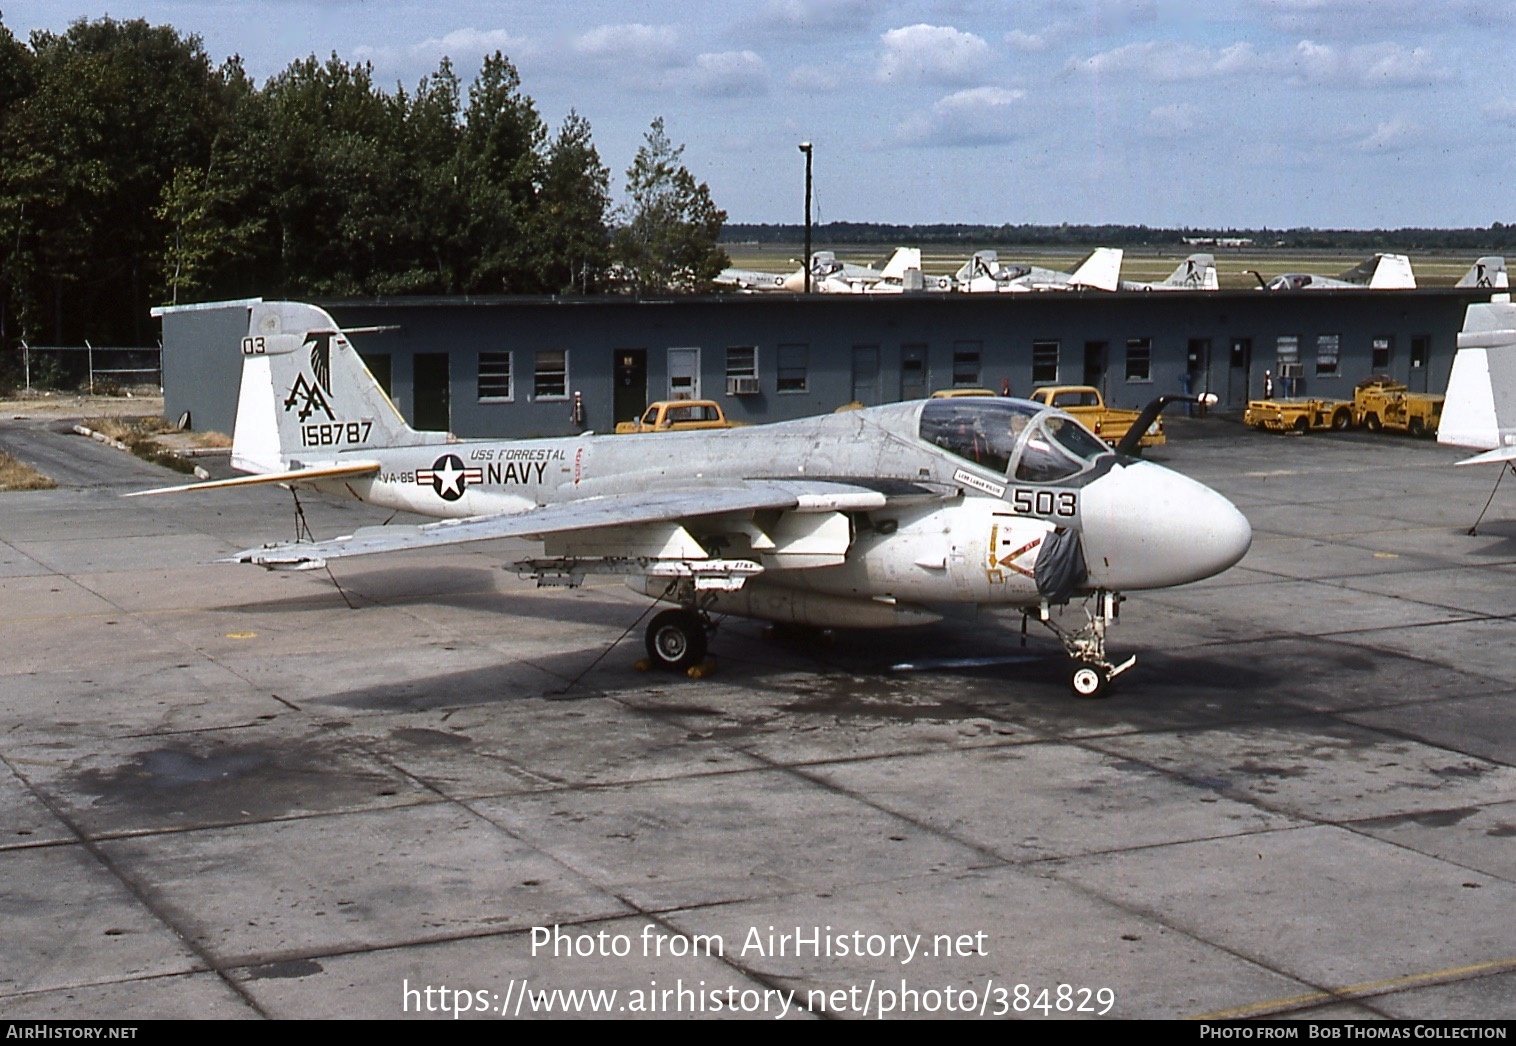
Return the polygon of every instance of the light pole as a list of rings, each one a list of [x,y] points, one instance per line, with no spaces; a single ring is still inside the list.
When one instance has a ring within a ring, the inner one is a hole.
[[[812,288],[811,261],[812,239],[812,220],[811,209],[812,187],[812,142],[801,142],[798,148],[805,156],[805,221],[803,266],[805,273],[805,293],[810,295]]]

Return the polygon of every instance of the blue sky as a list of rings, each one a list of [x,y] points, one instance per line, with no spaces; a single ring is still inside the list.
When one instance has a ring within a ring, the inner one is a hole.
[[[525,3],[466,0],[437,4],[384,0],[141,0],[94,7],[69,0],[0,0],[4,24],[23,39],[32,28],[60,30],[79,17],[147,18],[200,36],[214,60],[238,53],[259,82],[307,54],[370,61],[380,83],[412,86],[447,54],[467,81],[486,52],[509,54],[550,126],[575,108],[590,121],[601,155],[619,182],[649,124],[661,114],[691,169],[734,221],[800,221],[802,214],[803,140],[813,141],[819,221],[1111,223],[1217,227],[1322,227],[1481,226],[1514,219],[1506,166],[1516,153],[1515,6],[1479,0],[1239,0],[1230,4],[1155,0],[791,0]]]

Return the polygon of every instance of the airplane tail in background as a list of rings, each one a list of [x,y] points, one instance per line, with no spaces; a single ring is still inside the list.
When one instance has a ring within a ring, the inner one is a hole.
[[[1481,287],[1504,290],[1509,288],[1504,256],[1486,256],[1478,259],[1470,269],[1457,283],[1457,287]]]
[[[1091,288],[1108,291],[1116,291],[1120,284],[1120,272],[1123,255],[1122,249],[1098,248],[1089,255],[1069,277],[1070,286]]]
[[[248,334],[242,341],[243,366],[232,452],[232,467],[251,473],[280,473],[299,463],[335,459],[340,453],[380,447],[444,443],[449,434],[416,432],[404,420],[332,318],[319,307],[293,302],[260,302],[250,307]]]
[[[1487,451],[1459,464],[1516,460],[1516,306],[1507,301],[1469,304],[1451,371],[1437,438],[1440,443]]]
[[[1158,286],[1167,289],[1204,290],[1211,291],[1219,289],[1219,285],[1214,256],[1206,253],[1197,253],[1191,255],[1181,263],[1169,277]]]
[[[1370,289],[1383,290],[1415,289],[1417,285],[1409,258],[1405,255],[1380,253],[1375,255],[1344,273],[1339,278],[1343,281],[1362,285]]]
[[[893,279],[903,279],[908,269],[921,270],[921,250],[917,248],[898,248],[883,267],[881,271],[881,278],[886,280]]]

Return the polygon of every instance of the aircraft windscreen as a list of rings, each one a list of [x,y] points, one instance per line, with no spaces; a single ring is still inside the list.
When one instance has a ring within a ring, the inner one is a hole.
[[[1078,473],[1109,449],[1071,417],[1030,402],[1010,399],[965,397],[930,400],[922,409],[919,435],[925,441],[991,471],[1031,483],[1053,482]]]

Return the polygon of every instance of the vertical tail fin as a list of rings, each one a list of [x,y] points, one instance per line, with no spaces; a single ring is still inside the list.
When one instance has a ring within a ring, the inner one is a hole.
[[[1416,289],[1416,282],[1409,258],[1405,255],[1378,253],[1343,273],[1339,278],[1345,282],[1359,284],[1374,290]]]
[[[1074,286],[1091,288],[1108,291],[1115,291],[1120,285],[1120,271],[1123,255],[1122,249],[1098,248],[1070,275],[1069,283]]]
[[[898,248],[883,267],[881,271],[881,279],[903,279],[907,270],[912,269],[921,270],[921,248]]]
[[[447,442],[449,434],[416,432],[404,420],[332,318],[319,307],[293,302],[259,302],[250,308],[248,333],[241,345],[244,361],[233,444],[232,466],[256,474],[288,470],[292,461],[330,460],[342,452],[391,446],[414,445]]]
[[[1482,287],[1500,290],[1505,290],[1509,288],[1504,256],[1485,256],[1478,259],[1470,269],[1457,283],[1457,287]]]
[[[1516,460],[1516,306],[1509,302],[1469,304],[1453,364],[1438,430],[1438,442],[1490,452],[1472,460]]]
[[[1218,290],[1219,286],[1214,256],[1207,253],[1195,253],[1186,258],[1164,282],[1163,286],[1180,289],[1207,290]]]

